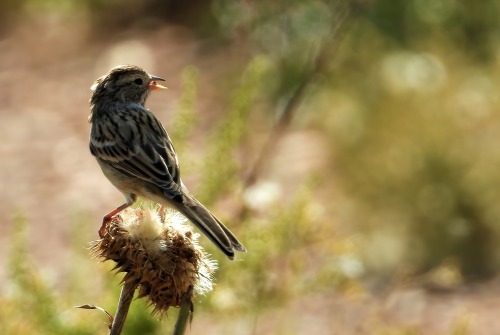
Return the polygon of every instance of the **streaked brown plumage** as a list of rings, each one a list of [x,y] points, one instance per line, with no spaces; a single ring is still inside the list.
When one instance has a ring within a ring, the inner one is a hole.
[[[150,91],[165,88],[155,82],[164,79],[150,75],[140,68],[132,65],[122,65],[114,68],[106,75],[98,79],[92,87],[93,93],[90,100],[91,110],[89,121],[92,125],[90,135],[90,152],[94,155],[104,174],[113,185],[125,195],[126,202],[105,216],[99,233],[103,234],[105,227],[114,215],[133,204],[139,196],[176,209],[184,215],[192,222],[217,246],[232,260],[234,256],[234,250],[247,251],[233,234],[188,191],[181,181],[177,156],[167,133],[160,122],[144,105]]]

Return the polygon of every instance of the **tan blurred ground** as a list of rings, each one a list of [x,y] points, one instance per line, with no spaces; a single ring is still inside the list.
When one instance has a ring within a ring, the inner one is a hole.
[[[253,319],[220,319],[216,317],[203,315],[198,316],[192,327],[192,334],[246,334],[246,331],[234,332],[234,329],[254,329],[254,334],[283,334],[290,333],[324,335],[333,334],[337,335],[352,334],[366,335],[377,334],[417,334],[434,335],[457,334],[473,334],[478,335],[497,334],[500,328],[500,322],[497,317],[499,306],[497,297],[500,292],[500,282],[494,281],[479,285],[475,285],[453,292],[430,292],[418,287],[394,288],[389,292],[354,298],[335,293],[308,295],[294,301],[288,305],[265,313]]]

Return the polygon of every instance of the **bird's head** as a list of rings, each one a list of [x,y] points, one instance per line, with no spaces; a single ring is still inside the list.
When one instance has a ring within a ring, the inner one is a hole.
[[[89,103],[94,106],[100,103],[111,103],[115,102],[124,103],[139,103],[143,106],[149,93],[154,90],[165,89],[167,88],[158,84],[157,81],[164,81],[165,79],[155,76],[149,74],[139,67],[131,65],[120,65],[110,70],[109,73],[99,78],[91,87],[93,93]]]

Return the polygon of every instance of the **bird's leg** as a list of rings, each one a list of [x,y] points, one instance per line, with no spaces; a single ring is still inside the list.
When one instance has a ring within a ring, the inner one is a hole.
[[[123,210],[127,208],[133,204],[125,203],[124,203],[104,216],[103,219],[102,224],[99,230],[99,234],[100,238],[103,238],[106,232],[107,228],[111,222],[112,218],[117,214]]]
[[[102,224],[98,232],[101,239],[104,237],[108,226],[110,223],[113,217],[120,212],[129,207],[135,202],[137,197],[133,194],[126,196],[126,203],[123,204],[113,210],[104,216],[103,219]]]

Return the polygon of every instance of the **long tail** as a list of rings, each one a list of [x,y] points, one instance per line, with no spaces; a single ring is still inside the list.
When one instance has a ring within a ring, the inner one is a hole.
[[[192,222],[223,252],[232,260],[234,257],[234,250],[246,252],[245,248],[231,231],[195,198],[190,194],[183,193],[183,203],[173,201],[172,205]]]

